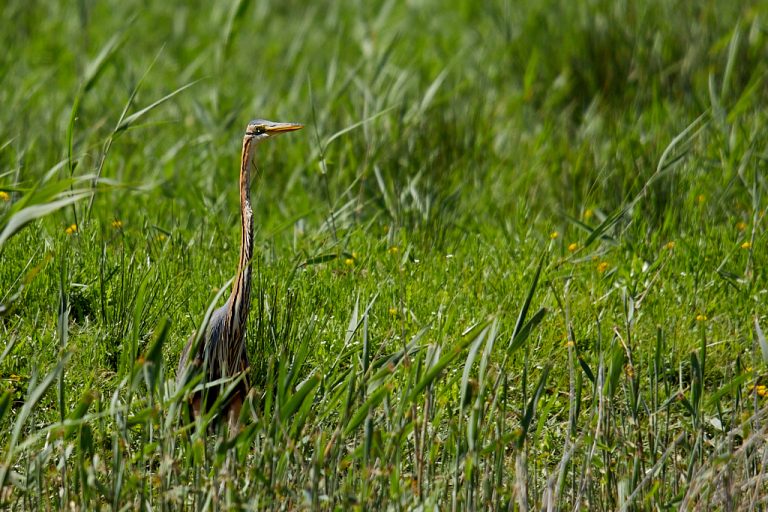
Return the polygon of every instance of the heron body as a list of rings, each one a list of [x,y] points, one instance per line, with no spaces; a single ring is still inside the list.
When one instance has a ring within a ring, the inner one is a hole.
[[[201,340],[195,348],[196,336],[192,336],[184,347],[177,371],[177,382],[182,385],[198,372],[204,372],[204,383],[235,376],[246,371],[249,365],[245,347],[245,336],[250,304],[252,270],[250,263],[253,253],[253,217],[250,190],[251,180],[250,165],[255,147],[260,142],[275,135],[300,129],[302,125],[294,123],[280,123],[263,120],[254,120],[249,123],[243,138],[239,179],[241,222],[241,236],[240,253],[236,275],[230,296],[225,305],[215,310],[211,317]],[[248,380],[244,376],[234,391],[224,403],[224,408],[231,423],[236,422],[249,388]],[[193,415],[197,416],[215,402],[223,384],[193,394],[190,399]]]

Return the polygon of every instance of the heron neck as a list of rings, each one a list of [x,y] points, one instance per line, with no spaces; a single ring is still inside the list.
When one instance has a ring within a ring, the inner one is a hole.
[[[250,170],[250,164],[255,144],[251,138],[244,138],[243,143],[240,168],[240,198],[241,220],[241,236],[240,253],[237,273],[229,302],[230,313],[228,317],[230,321],[230,332],[233,340],[242,340],[245,330],[250,305],[251,277],[252,272],[250,263],[253,253],[253,225],[250,190],[251,175]]]

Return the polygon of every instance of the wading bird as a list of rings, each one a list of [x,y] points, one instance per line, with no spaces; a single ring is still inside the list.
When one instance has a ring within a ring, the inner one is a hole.
[[[250,305],[251,283],[251,261],[253,250],[253,222],[250,195],[251,174],[250,167],[256,144],[276,135],[301,129],[304,125],[293,123],[282,123],[263,120],[254,120],[249,123],[243,138],[239,182],[241,219],[241,241],[239,261],[230,297],[225,305],[214,311],[202,338],[195,347],[196,335],[191,337],[184,348],[177,371],[177,383],[184,384],[199,371],[204,372],[203,384],[238,375],[248,369],[248,361],[245,346],[245,334]],[[224,403],[222,419],[228,416],[230,426],[236,425],[241,409],[249,388],[245,375],[232,394]],[[190,399],[192,415],[196,418],[211,405],[226,384],[210,387],[203,391],[194,393]]]

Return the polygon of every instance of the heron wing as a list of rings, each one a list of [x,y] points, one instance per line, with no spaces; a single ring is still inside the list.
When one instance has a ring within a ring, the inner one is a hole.
[[[177,382],[180,383],[185,380],[186,376],[193,367],[202,367],[203,361],[208,361],[210,366],[214,361],[212,357],[221,338],[227,311],[226,312],[226,305],[216,309],[213,313],[206,329],[204,337],[198,345],[195,351],[194,358],[191,352],[196,338],[196,332],[191,335],[184,347],[177,370]],[[209,366],[209,374],[218,370]]]

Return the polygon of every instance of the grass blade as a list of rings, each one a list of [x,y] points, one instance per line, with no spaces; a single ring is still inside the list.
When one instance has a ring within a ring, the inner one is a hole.
[[[761,350],[762,358],[764,363],[768,365],[768,343],[760,325],[757,316],[755,316],[754,321],[755,334]]]
[[[544,309],[537,312],[538,320],[534,323],[528,323],[529,327],[526,332],[525,326],[525,322],[541,273],[545,259],[545,254],[542,254],[540,258],[525,300],[519,312],[513,333],[510,339],[509,345],[507,349],[508,353],[519,348],[530,333],[533,327],[540,322],[546,312]]]
[[[525,412],[521,424],[521,433],[518,439],[518,448],[522,448],[534,416],[538,402],[544,390],[549,373],[552,367],[551,363],[544,366],[535,391],[533,395],[530,399],[526,407]]]
[[[287,421],[300,407],[307,397],[311,396],[310,393],[313,392],[320,382],[321,378],[317,375],[313,375],[299,385],[296,391],[280,409],[279,416],[282,421]]]
[[[48,215],[60,209],[90,196],[93,193],[89,191],[77,191],[67,197],[50,201],[46,203],[29,206],[12,215],[0,232],[0,252],[6,241],[17,233],[24,227],[31,222]]]
[[[182,92],[198,83],[201,80],[196,80],[180,87],[146,107],[131,115],[122,120],[115,129],[115,134],[126,130],[132,126],[138,121],[153,110]]]
[[[420,393],[436,380],[439,374],[455,359],[456,359],[467,346],[478,338],[484,336],[485,331],[491,321],[486,321],[474,328],[468,333],[453,347],[438,359],[428,370],[415,386],[409,395],[408,400],[410,403],[416,400]]]

